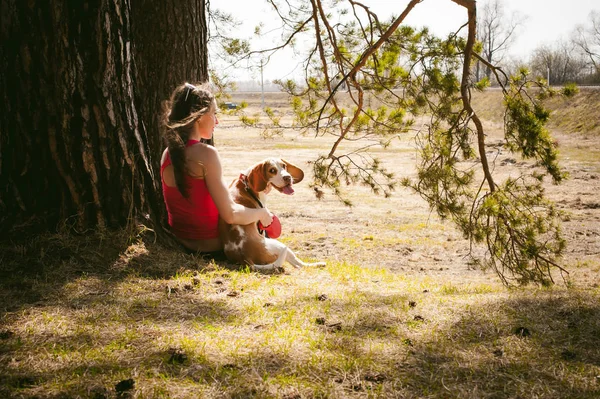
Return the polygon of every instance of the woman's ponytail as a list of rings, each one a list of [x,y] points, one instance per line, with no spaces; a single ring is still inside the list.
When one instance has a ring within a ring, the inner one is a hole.
[[[186,83],[176,88],[166,106],[165,118],[165,137],[171,162],[173,166],[176,185],[181,194],[186,198],[189,194],[185,176],[187,172],[185,148],[194,127],[195,122],[203,115],[209,112],[214,102],[214,96],[206,85],[197,86]],[[213,144],[212,139],[208,144]]]

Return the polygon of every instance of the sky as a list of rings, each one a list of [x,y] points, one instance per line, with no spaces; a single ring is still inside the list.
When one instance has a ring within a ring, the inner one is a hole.
[[[505,15],[510,16],[514,11],[525,18],[520,28],[518,37],[511,47],[509,56],[526,61],[530,52],[542,45],[552,45],[561,40],[568,40],[571,33],[577,25],[589,25],[589,15],[592,10],[600,11],[600,1],[596,0],[501,0],[505,9]],[[411,11],[404,23],[417,27],[426,26],[436,35],[444,35],[455,30],[468,20],[466,9],[449,0],[424,0]],[[212,0],[211,7],[230,13],[243,23],[239,34],[246,37],[251,37],[255,27],[259,21],[264,21],[267,32],[277,18],[271,13],[271,9],[265,0]],[[296,64],[293,53],[287,51],[272,59],[263,69],[263,78],[265,82],[269,80],[292,77],[300,71],[293,69]],[[408,4],[409,0],[361,0],[363,4],[370,7],[382,20],[394,14],[399,15]],[[239,80],[260,80],[260,68],[252,70],[241,64],[236,69],[227,71],[230,75]],[[271,39],[262,39],[253,38],[252,46],[257,49],[263,46],[267,48],[271,45]],[[478,10],[482,10],[485,0],[478,0]]]

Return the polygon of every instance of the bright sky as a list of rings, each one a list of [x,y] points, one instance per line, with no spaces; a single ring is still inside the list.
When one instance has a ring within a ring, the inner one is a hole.
[[[505,15],[510,16],[514,11],[526,17],[525,21],[522,25],[519,36],[512,46],[510,55],[525,60],[530,52],[541,45],[551,45],[561,40],[568,40],[571,33],[577,25],[589,25],[588,16],[592,10],[600,11],[600,2],[596,0],[501,0],[505,8]],[[455,30],[467,21],[466,9],[449,0],[424,0],[417,5],[405,20],[406,23],[417,27],[428,26],[433,33],[443,35]],[[243,23],[243,35],[250,38],[255,27],[261,20],[268,25],[278,18],[272,15],[270,6],[263,0],[219,0],[211,2],[211,7],[230,13]],[[292,76],[294,68],[294,55],[289,51],[272,60],[264,69],[264,81]],[[382,20],[394,14],[399,15],[408,4],[408,0],[362,0],[363,4],[370,7]],[[260,73],[248,71],[243,65],[234,73],[241,79],[260,80]],[[256,39],[252,45],[271,46],[270,41],[260,43]],[[482,10],[485,0],[478,0],[478,10]]]

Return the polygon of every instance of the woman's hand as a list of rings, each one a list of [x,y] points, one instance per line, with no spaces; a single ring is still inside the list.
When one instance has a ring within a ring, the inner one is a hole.
[[[265,227],[271,224],[273,219],[273,214],[264,208],[247,208],[240,204],[234,202],[222,178],[222,171],[220,158],[215,148],[210,146],[202,145],[196,145],[191,147],[197,152],[192,154],[196,160],[202,164],[204,172],[203,175],[212,198],[219,212],[220,217],[228,224],[246,225],[259,222]]]
[[[260,208],[261,213],[259,215],[259,221],[262,225],[264,227],[268,227],[272,222],[273,218],[273,214],[265,208]]]

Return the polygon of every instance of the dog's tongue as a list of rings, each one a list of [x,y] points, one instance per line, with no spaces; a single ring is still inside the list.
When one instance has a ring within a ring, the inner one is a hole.
[[[294,194],[294,190],[291,185],[289,185],[282,188],[282,192],[287,195],[291,195]]]

